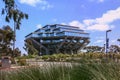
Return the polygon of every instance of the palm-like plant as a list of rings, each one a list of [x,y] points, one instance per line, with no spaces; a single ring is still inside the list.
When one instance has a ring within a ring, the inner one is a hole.
[[[20,29],[21,21],[21,20],[25,18],[28,19],[28,14],[24,13],[21,11],[17,9],[17,5],[16,5],[14,0],[3,0],[3,1],[5,5],[5,6],[2,10],[2,14],[6,14],[5,20],[7,21],[5,22],[10,22],[11,18],[14,22],[15,26],[16,29]]]
[[[3,1],[5,5],[5,6],[2,10],[2,14],[6,14],[5,20],[7,21],[5,22],[10,22],[10,19],[12,21],[13,19],[14,23],[14,34],[13,47],[13,53],[14,55],[15,43],[16,33],[16,29],[20,30],[18,29],[20,29],[21,21],[21,20],[25,18],[26,19],[28,19],[28,14],[24,13],[18,9],[17,10],[17,5],[15,4],[15,0],[3,0]]]

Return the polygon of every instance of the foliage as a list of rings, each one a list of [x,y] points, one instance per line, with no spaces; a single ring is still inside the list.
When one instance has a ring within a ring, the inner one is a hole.
[[[107,64],[101,63],[103,64],[93,63],[88,64],[84,63],[80,64],[78,62],[77,66],[76,64],[67,65],[63,63],[62,63],[59,65],[54,64],[48,65],[48,64],[41,67],[29,67],[28,69],[28,67],[24,69],[20,69],[15,71],[7,72],[5,72],[1,75],[3,79],[1,80],[17,80],[15,79],[20,80],[119,80],[120,76],[120,71],[119,73],[120,69],[120,64],[114,63]]]
[[[11,55],[12,51],[11,47],[9,47],[13,44],[10,42],[14,39],[13,34],[13,30],[9,27],[11,26],[6,25],[8,26],[4,26],[1,30],[0,28],[0,51],[2,54],[0,55],[6,55],[4,56],[9,55]]]
[[[3,2],[5,5],[5,6],[2,10],[2,14],[6,14],[5,20],[7,21],[5,22],[10,22],[11,18],[13,20],[15,24],[13,25],[16,26],[16,29],[20,29],[21,21],[21,20],[25,18],[28,19],[28,14],[24,13],[18,9],[17,10],[17,5],[15,4],[15,0],[3,0]]]
[[[16,29],[20,29],[21,21],[24,19],[28,19],[28,14],[24,13],[18,9],[16,4],[15,1],[16,0],[3,0],[4,5],[5,3],[4,8],[2,8],[1,14],[4,15],[5,15],[5,20],[6,22],[10,22],[13,21],[14,23],[14,31],[11,31],[11,34],[9,33],[10,34],[8,35],[3,39],[7,41],[7,45],[9,40],[10,43],[12,38],[13,44],[12,42],[13,46],[13,49],[12,53],[14,53],[10,56],[14,57],[19,56],[17,55],[21,53],[20,52],[17,47],[15,50],[15,46],[16,34]],[[5,43],[4,45],[5,51],[4,52],[8,54],[8,51],[11,51],[12,49],[8,47],[11,47],[9,46],[6,47]],[[9,31],[8,32],[10,32],[11,29],[9,26]],[[7,29],[6,27],[5,29]],[[1,38],[1,34],[0,36]],[[7,48],[9,49],[6,49]]]
[[[111,53],[116,53],[120,52],[120,47],[116,45],[111,45],[110,48],[109,48]]]
[[[70,55],[68,54],[64,54],[60,53],[60,54],[46,55],[43,55],[42,58],[43,60],[48,61],[66,61],[69,57],[70,59]]]
[[[37,49],[34,48],[32,41],[28,39],[28,40],[25,41],[25,46],[23,47],[25,51],[29,52],[28,53],[28,55],[37,55],[38,53]]]
[[[110,53],[106,54],[102,53],[78,53],[80,54],[75,54],[71,55],[67,54],[60,54],[46,55],[41,56],[40,58],[45,61],[49,61],[64,62],[83,62],[84,60],[88,60],[98,62],[98,63],[101,62],[99,63],[104,62],[104,63],[113,62],[118,62],[120,58],[120,54]]]
[[[19,56],[15,58],[19,60],[20,59],[29,59],[36,58],[38,56],[36,55],[21,55],[23,56]]]
[[[20,66],[24,66],[28,63],[26,63],[26,59],[18,59],[18,62],[17,62]]]
[[[16,50],[12,50],[11,46],[13,45],[12,41],[14,40],[14,36],[13,31],[10,27],[11,26],[6,25],[8,26],[4,26],[1,30],[0,28],[0,55],[3,56],[12,56],[16,57],[21,55],[21,50],[20,52],[19,48],[14,49]],[[14,54],[12,54],[13,52],[14,51]]]
[[[15,48],[14,51],[14,57],[22,56],[21,55],[21,50],[20,52],[19,48]]]
[[[103,47],[97,46],[88,46],[83,49],[87,50],[87,52],[102,52]]]

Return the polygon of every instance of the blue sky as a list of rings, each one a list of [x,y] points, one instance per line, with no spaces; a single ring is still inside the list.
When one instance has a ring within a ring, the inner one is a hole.
[[[85,31],[90,33],[90,39],[91,43],[88,45],[96,45],[103,46],[105,42],[105,31],[109,29],[110,29],[113,31],[109,33],[110,43],[111,44],[119,44],[117,41],[118,38],[120,38],[120,0],[15,0],[17,4],[19,9],[29,14],[29,19],[27,20],[23,20],[22,23],[21,28],[18,32],[17,30],[17,36],[16,47],[19,47],[23,53],[25,52],[22,47],[24,46],[24,40],[26,35],[42,26],[49,24],[57,24],[55,23],[61,24],[65,24],[74,26],[78,26],[80,29],[84,29]],[[12,28],[13,24],[14,23],[6,23],[4,20],[4,16],[1,16],[0,14],[0,27],[1,27],[8,24],[11,25]],[[2,2],[2,0],[0,0],[0,10],[4,6]]]

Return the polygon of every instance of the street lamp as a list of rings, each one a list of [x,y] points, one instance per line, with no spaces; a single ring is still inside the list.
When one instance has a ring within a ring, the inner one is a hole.
[[[106,53],[108,53],[109,45],[109,43],[108,32],[111,32],[113,30],[107,30],[106,33]]]

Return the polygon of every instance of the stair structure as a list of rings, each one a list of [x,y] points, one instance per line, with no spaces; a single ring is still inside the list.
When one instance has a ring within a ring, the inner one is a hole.
[[[64,25],[59,24],[55,24],[51,25],[47,25],[31,33],[24,37],[27,39],[25,41],[27,45],[27,40],[30,40],[32,43],[35,49],[37,49],[39,53],[37,54],[39,55],[43,55],[57,53],[62,53],[75,54],[77,53],[83,48],[90,42],[89,39],[89,33],[84,32],[84,30],[79,29],[79,27]]]

